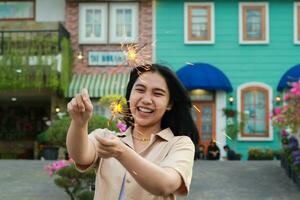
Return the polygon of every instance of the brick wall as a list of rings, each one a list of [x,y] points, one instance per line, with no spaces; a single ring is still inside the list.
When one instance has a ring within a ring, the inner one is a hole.
[[[78,35],[79,37],[79,3],[75,2],[66,2],[66,6],[65,27],[70,33],[72,47],[74,52],[73,73],[77,73],[92,74],[100,73],[106,71],[110,71],[112,67],[89,67],[88,65],[87,58],[88,52],[92,50],[96,50],[117,51],[121,49],[121,44],[97,44],[89,45],[91,44],[80,45],[83,51],[84,59],[80,60],[77,57],[79,50]],[[146,0],[140,0],[139,3],[139,18],[138,16],[139,22],[139,44],[141,45],[146,44],[151,44],[152,40],[152,1]],[[152,45],[147,45],[147,48],[143,50],[143,53],[150,56],[149,60],[152,60]],[[122,68],[119,69],[122,70]]]

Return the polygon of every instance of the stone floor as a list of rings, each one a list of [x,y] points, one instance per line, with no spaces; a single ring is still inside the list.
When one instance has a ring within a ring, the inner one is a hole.
[[[179,198],[179,200],[233,200],[295,200],[300,199],[300,191],[291,180],[285,174],[278,161],[196,161],[194,168],[193,178],[188,198]],[[63,190],[55,186],[53,179],[49,177],[43,170],[43,166],[49,162],[47,161],[9,160],[0,160],[0,200],[51,200],[55,199],[60,200],[67,200],[68,197]]]

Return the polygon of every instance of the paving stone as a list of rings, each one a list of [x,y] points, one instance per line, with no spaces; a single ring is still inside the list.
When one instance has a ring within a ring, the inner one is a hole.
[[[180,200],[267,200],[296,200],[300,199],[300,191],[280,166],[279,161],[204,161],[200,160],[195,162],[193,174],[193,178],[188,198],[177,198]],[[0,160],[0,200],[51,200],[55,199],[60,200],[68,200],[69,198],[64,191],[56,186],[51,178],[43,171],[43,167],[50,161],[24,160]]]

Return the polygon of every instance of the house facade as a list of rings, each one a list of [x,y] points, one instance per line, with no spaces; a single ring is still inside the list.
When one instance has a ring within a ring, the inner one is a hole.
[[[287,82],[297,81],[300,76],[295,71],[299,70],[300,12],[299,3],[291,0],[283,1],[243,1],[233,0],[227,1],[223,0],[207,1],[182,1],[160,0],[155,2],[154,10],[155,16],[155,26],[154,24],[156,46],[154,53],[155,61],[170,66],[177,74],[191,94],[194,107],[193,112],[194,118],[197,123],[200,139],[200,143],[207,145],[210,141],[215,139],[224,157],[223,145],[228,144],[235,150],[243,155],[243,159],[247,159],[248,149],[254,147],[276,149],[280,148],[280,140],[278,131],[272,127],[270,116],[274,107],[282,102],[282,92],[287,86]],[[229,128],[236,129],[236,140],[233,134],[229,134]],[[278,83],[283,80],[282,85]],[[229,110],[232,114],[228,115]]]
[[[66,15],[65,22],[67,30],[69,31],[73,50],[74,50],[73,75],[67,96],[69,99],[81,92],[82,88],[87,88],[94,106],[94,110],[96,113],[110,117],[110,113],[99,105],[99,99],[104,96],[109,95],[125,95],[126,86],[129,79],[129,73],[132,66],[127,61],[127,56],[126,52],[131,48],[146,55],[148,61],[152,61],[152,1],[143,0],[137,1],[90,1],[66,0]]]
[[[48,1],[40,0],[18,1],[8,1],[0,1],[0,100],[0,158],[8,159],[17,158],[28,159],[37,158],[34,154],[36,136],[48,127],[51,121],[57,117],[57,113],[61,112],[65,103],[65,94],[68,88],[71,57],[69,46],[69,35],[63,24],[65,16],[65,2],[60,0]]]

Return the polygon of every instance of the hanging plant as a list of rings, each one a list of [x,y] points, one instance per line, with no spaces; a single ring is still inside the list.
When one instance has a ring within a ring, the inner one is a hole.
[[[13,33],[4,33],[3,51],[0,60],[0,90],[19,89],[41,89],[46,88],[55,91],[62,91],[65,95],[70,81],[70,69],[72,58],[71,48],[69,40],[63,37],[61,44],[63,50],[59,52],[58,44],[58,33],[49,32],[49,33],[41,32],[36,33],[30,33],[31,35],[24,33],[21,35]],[[57,56],[60,53],[62,56],[62,65],[60,73],[57,70]]]

